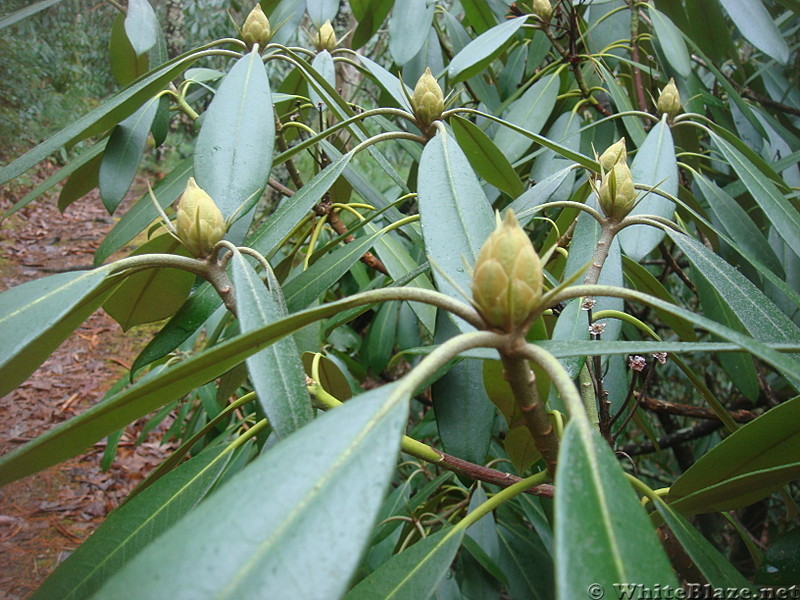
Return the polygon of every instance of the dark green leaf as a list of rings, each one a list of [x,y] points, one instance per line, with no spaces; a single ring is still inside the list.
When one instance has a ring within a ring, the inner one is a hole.
[[[57,3],[62,0],[41,0],[16,11],[0,20],[0,30],[10,26]]]
[[[206,494],[227,464],[231,454],[225,446],[219,446],[201,453],[164,476],[132,500],[111,513],[98,529],[50,575],[34,594],[30,600],[81,600],[88,597],[142,549],[197,505]]]
[[[721,4],[743,36],[757,48],[780,63],[784,64],[788,62],[790,54],[788,46],[776,24],[761,0],[720,0]]]
[[[484,0],[463,0],[461,5],[465,13],[465,21],[480,35],[497,24],[497,19],[491,9],[488,2]]]
[[[714,511],[724,511],[748,505],[770,494],[800,475],[800,438],[797,434],[797,423],[800,418],[800,400],[794,399],[770,410],[755,420],[743,426],[705,454],[676,480],[670,489],[671,506],[685,515]]]
[[[506,21],[489,29],[471,42],[454,56],[448,67],[448,76],[452,84],[468,79],[482,70],[502,52],[507,43],[524,24],[528,17],[523,16]]]
[[[601,597],[603,591],[610,596],[616,592],[615,584],[630,582],[652,587],[657,584],[677,588],[678,584],[655,532],[614,455],[604,440],[591,427],[587,419],[577,419],[568,423],[562,442],[556,479],[555,520],[555,553],[557,596],[564,599],[582,598],[597,585],[602,593],[590,597]]]
[[[148,71],[148,55],[137,55],[125,31],[125,16],[119,13],[116,17],[112,26],[109,44],[109,55],[111,72],[117,82],[122,86],[126,86]]]
[[[70,272],[48,276],[22,284],[0,294],[0,339],[5,340],[0,346],[0,395],[4,395],[14,389],[36,369],[64,339],[100,306],[112,284],[107,283],[108,267],[85,272]]]
[[[683,78],[688,78],[691,72],[691,60],[682,36],[681,32],[668,17],[653,7],[649,7],[649,12],[651,16],[655,33],[666,58],[672,68]]]
[[[255,390],[273,429],[281,440],[312,420],[311,402],[305,384],[305,376],[297,347],[290,335],[246,359],[248,371]],[[274,279],[272,289],[268,289],[243,256],[237,251],[232,258],[232,276],[237,306],[237,314],[243,334],[278,320],[287,315],[280,287]]]
[[[96,153],[92,158],[79,166],[64,184],[59,195],[58,202],[58,208],[62,213],[73,203],[83,197],[98,186],[99,173],[103,158],[102,154]]]
[[[514,210],[518,218],[521,223],[526,223],[532,219],[535,215],[534,209],[541,204],[547,203],[564,182],[571,171],[571,166],[561,170],[536,183],[536,184],[517,198],[508,206],[506,210]]]
[[[761,567],[755,578],[756,583],[771,586],[796,586],[796,582],[800,581],[800,562],[796,559],[800,553],[800,528],[794,528],[774,541],[764,553]]]
[[[134,326],[161,320],[170,317],[182,306],[189,294],[195,279],[193,274],[183,270],[158,268],[145,270],[127,277],[124,281],[102,305],[112,318],[118,322],[124,331]],[[143,244],[132,256],[161,253],[188,256],[188,253],[176,239],[167,234],[163,234]]]
[[[511,600],[549,600],[555,596],[552,558],[535,534],[522,527],[516,527],[512,528],[501,525],[498,529],[500,540],[500,563],[508,581],[507,587]]]
[[[129,0],[125,20],[125,31],[136,54],[141,55],[151,49],[157,42],[159,31],[159,25],[155,13],[147,0]]]
[[[222,486],[215,494],[139,554],[102,588],[95,598],[166,598],[191,600],[262,597],[266,590],[277,590],[288,598],[339,598],[345,592],[352,573],[357,567],[392,474],[407,413],[406,397],[389,394],[393,386],[385,386],[361,395],[327,413],[270,449]]]

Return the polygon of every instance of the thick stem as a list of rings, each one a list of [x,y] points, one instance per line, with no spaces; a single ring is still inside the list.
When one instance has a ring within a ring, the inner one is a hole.
[[[536,447],[542,455],[551,477],[555,477],[559,446],[559,440],[544,404],[540,399],[536,387],[535,375],[524,356],[506,354],[501,349],[501,357],[505,372],[505,377],[509,384],[522,414],[526,427],[530,432]]]
[[[610,251],[610,247],[614,237],[620,229],[620,224],[617,220],[604,219],[601,223],[601,234],[596,246],[589,268],[584,278],[584,284],[597,284],[601,271]]]

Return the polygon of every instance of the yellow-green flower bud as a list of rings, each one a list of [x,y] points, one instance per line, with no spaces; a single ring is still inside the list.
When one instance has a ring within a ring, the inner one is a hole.
[[[680,95],[673,78],[671,78],[666,86],[662,89],[657,102],[657,108],[660,113],[666,113],[672,118],[682,111]]]
[[[636,199],[636,192],[632,176],[629,168],[625,162],[617,162],[610,171],[606,173],[602,180],[599,192],[599,203],[603,212],[607,217],[620,220],[627,216],[634,206]]]
[[[502,223],[498,220],[497,227],[487,239],[479,252],[473,273],[472,290],[475,305],[487,324],[494,328],[507,332],[513,331],[522,325],[538,305],[542,294],[542,272],[540,260],[527,235],[518,223],[513,211],[508,210]]]
[[[534,0],[533,5],[533,13],[540,18],[543,22],[549,22],[551,18],[553,11],[552,6],[549,0]]]
[[[262,9],[260,3],[257,3],[246,19],[242,27],[242,39],[250,50],[256,43],[262,48],[268,43],[271,37],[272,33],[269,21]]]
[[[325,20],[327,21],[320,27],[314,40],[315,47],[318,52],[325,50],[330,51],[334,50],[337,46],[337,41],[335,32],[329,20]]]
[[[598,159],[602,167],[604,173],[611,171],[618,162],[627,163],[626,141],[624,137],[617,142],[606,149]]]
[[[427,129],[429,125],[440,117],[444,109],[444,96],[441,88],[428,67],[427,67],[425,72],[419,79],[414,89],[412,100],[412,107],[419,124],[423,129]]]
[[[200,258],[208,256],[218,242],[222,239],[226,232],[226,224],[222,214],[212,198],[201,188],[197,185],[194,178],[190,177],[184,192],[177,207],[176,230],[177,236],[193,256]]]

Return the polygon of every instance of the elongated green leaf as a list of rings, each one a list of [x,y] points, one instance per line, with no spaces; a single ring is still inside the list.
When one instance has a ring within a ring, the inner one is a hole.
[[[284,438],[312,420],[311,402],[305,384],[305,376],[297,347],[293,338],[289,336],[248,358],[246,362],[251,381],[273,429],[279,438]],[[273,289],[268,289],[242,255],[237,251],[232,258],[232,275],[237,305],[237,314],[243,334],[278,320],[287,315],[280,287],[273,278]]]
[[[173,470],[129,502],[110,514],[100,527],[73,553],[59,566],[33,595],[30,600],[49,600],[56,598],[63,600],[81,600],[88,597],[144,547],[196,506],[205,495],[228,463],[231,455],[223,445],[205,451]]]
[[[719,551],[700,534],[683,516],[673,510],[659,498],[656,502],[657,510],[682,546],[693,563],[700,571],[711,586],[718,588],[733,588],[742,589],[751,587],[749,582],[721,555]]]
[[[682,36],[681,32],[668,17],[653,7],[648,7],[652,20],[654,29],[659,43],[669,64],[681,77],[688,78],[691,73],[691,60]]]
[[[167,598],[191,600],[262,597],[266,590],[277,590],[288,598],[338,598],[343,594],[360,558],[379,510],[392,473],[407,415],[406,399],[390,395],[391,385],[368,392],[325,414],[262,455],[220,488],[216,493],[132,560],[98,592],[95,598]]]
[[[518,99],[512,103],[504,115],[504,119],[533,133],[539,133],[547,121],[554,107],[559,90],[560,78],[558,72],[540,79],[533,85]],[[508,160],[513,163],[520,158],[531,144],[530,138],[502,126],[494,138],[495,145],[502,149]]]
[[[533,533],[524,527],[506,527],[502,525],[498,528],[500,543],[500,564],[508,580],[508,590],[511,600],[549,600],[554,597],[553,565],[552,558],[542,543]]]
[[[669,236],[684,253],[690,261],[709,281],[736,315],[753,338],[764,342],[800,343],[800,329],[755,286],[737,270],[693,238],[670,230]]]
[[[431,597],[448,570],[459,548],[464,534],[463,529],[449,528],[423,539],[401,553],[393,557],[356,586],[346,595],[344,600],[374,600],[378,598],[382,600],[426,600]]]
[[[75,138],[81,139],[105,131],[137,110],[147,98],[157,92],[182,70],[197,59],[197,53],[188,53],[176,59],[144,78],[139,80],[118,94],[75,121],[22,156],[0,169],[0,185],[20,175],[55,151]]]
[[[597,63],[597,68],[602,78],[614,104],[618,112],[627,112],[633,110],[633,106],[629,97],[625,89],[621,87],[614,77],[601,63]],[[633,142],[634,146],[641,147],[647,136],[647,132],[645,131],[640,119],[635,116],[624,116],[622,120],[630,138]]]
[[[761,175],[757,167],[731,144],[720,136],[712,132],[711,136],[717,146],[741,179],[776,231],[796,254],[800,255],[800,214],[780,192],[774,183]]]
[[[101,197],[105,206],[109,213],[113,213],[128,191],[134,179],[143,150],[160,102],[152,98],[133,114],[116,126],[109,139],[100,167],[98,179]]]
[[[183,270],[173,269],[150,269],[130,275],[103,304],[104,308],[120,325],[124,331],[136,325],[157,321],[170,317],[182,306],[189,294],[195,279],[193,274]],[[139,255],[159,253],[174,254],[188,256],[188,253],[178,241],[168,234],[163,234],[142,245],[133,255]]]
[[[311,65],[314,70],[321,76],[332,86],[336,86],[336,74],[335,67],[332,56],[327,50],[323,50],[316,55],[313,60]],[[309,89],[311,103],[316,107],[324,104],[323,100],[314,88]]]
[[[242,208],[256,201],[267,182],[272,162],[275,128],[270,89],[265,68],[258,53],[252,52],[238,60],[221,84],[206,113],[196,144],[194,170],[198,184],[214,199],[226,220]]]
[[[86,272],[71,272],[53,275],[25,283],[0,294],[0,339],[4,340],[0,347],[0,395],[5,395],[27,378],[74,329],[78,327],[102,302],[113,283],[107,283],[108,267]]]
[[[420,161],[418,176],[420,215],[426,251],[436,269],[435,274],[438,289],[455,298],[462,298],[460,293],[447,278],[466,292],[471,286],[471,279],[464,262],[472,266],[484,241],[492,231],[493,223],[491,208],[467,159],[453,139],[445,132],[440,131],[426,146]]]
[[[723,7],[742,35],[757,48],[772,58],[783,64],[787,63],[790,55],[788,46],[776,24],[761,0],[719,0]]]
[[[800,474],[800,438],[797,434],[797,423],[800,418],[800,400],[794,399],[770,410],[737,430],[703,456],[676,480],[670,490],[671,505],[685,515],[703,512],[728,510],[748,505],[768,495]]]
[[[521,180],[503,154],[487,135],[475,124],[460,117],[453,117],[450,121],[456,139],[460,147],[464,152],[475,172],[485,180],[513,198],[521,195],[524,190]]]
[[[764,236],[743,208],[723,190],[712,181],[699,173],[695,173],[694,179],[707,201],[710,208],[732,240],[739,245],[743,253],[750,254],[763,264],[770,268],[773,272],[782,277],[784,276],[783,269],[774,251]]]
[[[306,0],[306,9],[313,24],[317,29],[323,25],[327,21],[332,21],[336,16],[339,6],[338,0]]]
[[[58,198],[58,209],[63,213],[73,203],[86,195],[98,185],[99,173],[103,157],[101,154],[96,154],[93,158],[89,160],[76,169],[75,171],[64,184]]]
[[[468,79],[479,72],[496,58],[503,50],[506,44],[512,37],[524,24],[528,17],[524,16],[508,20],[493,27],[476,38],[454,56],[448,67],[448,76],[452,84]]]
[[[148,51],[156,44],[159,31],[159,26],[155,13],[147,0],[129,0],[125,20],[125,31],[137,55],[141,55]]]
[[[559,116],[547,130],[547,137],[557,141],[575,152],[579,152],[581,144],[581,119],[579,115],[568,112]],[[529,177],[532,181],[539,182],[573,164],[571,160],[565,158],[550,149],[546,149],[535,158]],[[577,171],[573,170],[568,174],[563,183],[552,197],[553,201],[573,200],[572,190]]]
[[[464,10],[465,16],[464,20],[466,24],[470,25],[477,33],[481,34],[493,27],[497,24],[497,19],[492,10],[489,2],[482,0],[465,0],[460,3]]]
[[[0,20],[0,30],[10,26],[61,1],[62,0],[40,0],[7,16]]]
[[[96,251],[94,258],[94,266],[99,266],[111,255],[133,239],[148,227],[159,216],[147,192],[124,214],[105,237]],[[163,209],[175,202],[184,190],[188,179],[192,174],[192,160],[188,158],[177,164],[168,175],[156,185],[153,191],[159,205]]]
[[[420,51],[428,36],[428,32],[433,20],[435,3],[428,0],[406,0],[395,2],[389,23],[389,48],[391,56],[397,64],[402,66],[409,61]]]
[[[567,167],[551,175],[540,181],[513,201],[505,210],[513,210],[521,223],[525,223],[534,217],[536,207],[549,201],[553,195],[565,181],[570,172],[571,167]]]
[[[644,143],[638,150],[631,167],[634,182],[654,186],[673,196],[677,196],[678,188],[678,173],[674,145],[670,129],[666,122],[662,120],[651,129]],[[645,225],[635,225],[626,228],[620,233],[619,238],[623,250],[633,261],[638,261],[651,252],[663,238],[664,233],[661,229]],[[634,215],[650,214],[670,218],[674,210],[674,203],[657,194],[648,194],[641,198],[630,214]]]
[[[591,427],[587,419],[569,421],[562,442],[556,479],[555,520],[555,553],[557,597],[562,600],[586,597],[588,589],[591,597],[602,597],[603,593],[611,595],[616,592],[615,584],[631,582],[651,587],[656,584],[678,586],[668,560],[647,517],[615,457],[606,443]]]
[[[380,86],[390,94],[397,104],[397,106],[409,111],[412,110],[408,100],[413,94],[413,89],[402,83],[398,78],[381,66],[365,56],[359,56],[359,61],[375,79]],[[408,95],[408,99],[403,92],[403,86]]]
[[[380,27],[394,4],[394,0],[354,0],[351,4],[352,9],[358,20],[358,25],[352,36],[352,48],[356,50],[364,46]]]
[[[109,55],[111,72],[115,79],[120,85],[124,86],[129,84],[148,71],[149,60],[147,55],[137,55],[125,31],[125,15],[119,14],[114,20],[111,31],[109,46]]]

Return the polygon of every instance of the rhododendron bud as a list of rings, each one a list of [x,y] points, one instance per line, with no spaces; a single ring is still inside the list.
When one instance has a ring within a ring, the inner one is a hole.
[[[606,149],[598,159],[603,169],[604,173],[612,170],[617,163],[627,163],[626,141],[624,137],[616,143]]]
[[[671,78],[666,86],[662,90],[659,96],[657,104],[657,108],[659,112],[668,114],[671,118],[676,116],[682,109],[680,95],[673,78]]]
[[[513,211],[508,210],[502,223],[498,221],[497,226],[482,247],[477,258],[473,274],[472,289],[474,302],[482,317],[491,327],[507,332],[513,331],[521,326],[538,306],[542,293],[542,271],[539,257],[527,235],[518,223]]]
[[[608,217],[620,220],[627,216],[634,206],[636,198],[636,192],[631,172],[626,163],[619,162],[603,177],[599,192],[599,204],[604,214]]]
[[[209,255],[217,243],[222,239],[226,232],[226,224],[222,214],[212,198],[201,188],[197,185],[194,178],[190,176],[185,190],[180,200],[177,208],[176,229],[177,236],[192,255],[198,258],[203,258]]]
[[[257,3],[246,19],[242,27],[242,39],[250,50],[256,43],[263,48],[270,40],[272,34],[269,21],[262,9],[260,3]]]
[[[419,79],[415,87],[411,101],[414,114],[422,128],[426,128],[432,123],[440,117],[444,109],[444,96],[441,88],[428,67],[425,72]]]
[[[318,52],[320,52],[324,50],[331,51],[335,49],[337,45],[337,41],[335,32],[329,20],[326,20],[324,24],[320,27],[314,40],[315,47]]]
[[[533,5],[533,11],[535,15],[539,17],[542,21],[549,22],[553,12],[552,6],[549,0],[534,0]]]

